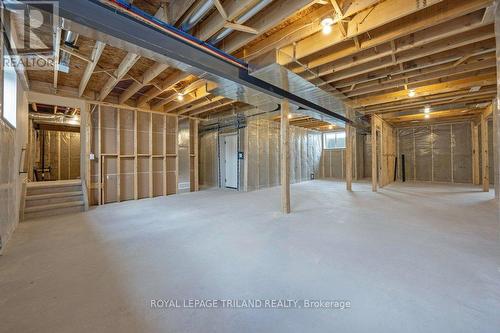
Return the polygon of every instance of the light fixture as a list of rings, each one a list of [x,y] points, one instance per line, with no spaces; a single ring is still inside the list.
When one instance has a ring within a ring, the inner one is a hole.
[[[184,100],[184,94],[180,93],[178,93],[177,96],[177,100],[181,102],[182,101]]]
[[[416,93],[414,89],[410,89],[409,91],[408,89],[408,96],[411,97],[415,97],[416,95]]]
[[[332,30],[332,26],[334,23],[334,22],[333,18],[329,17],[325,17],[321,22],[322,30],[323,34],[330,34]]]
[[[292,114],[288,114],[288,119],[291,119],[292,118]]]
[[[333,125],[329,125],[328,128],[330,130],[334,129],[333,128]]]
[[[425,119],[429,119],[430,118],[430,114],[425,114],[424,117]]]
[[[424,112],[425,114],[429,114],[431,110],[430,106],[428,105],[424,107]]]

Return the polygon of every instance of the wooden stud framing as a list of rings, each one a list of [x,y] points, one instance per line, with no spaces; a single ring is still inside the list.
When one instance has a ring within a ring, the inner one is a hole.
[[[102,205],[103,204],[102,199],[102,190],[103,192],[102,183],[102,169],[103,165],[102,146],[102,123],[101,106],[99,105],[97,110],[98,114],[98,125],[97,129],[98,135],[98,150],[97,154],[98,158],[98,205]]]
[[[59,130],[57,133],[57,153],[58,159],[57,163],[58,167],[58,172],[57,179],[60,180],[61,180],[61,133]],[[67,164],[70,165],[71,163]],[[68,175],[69,177],[69,172]],[[70,158],[70,155],[69,156]]]
[[[115,171],[108,168],[115,168],[108,163],[116,159],[116,175],[117,179],[116,188],[116,202],[132,199],[136,200],[145,196],[150,198],[156,195],[168,195],[177,193],[178,172],[177,117],[168,115],[113,107],[112,111],[116,113],[116,141],[111,144],[116,145],[116,152],[105,147],[105,140],[113,140],[104,129],[113,129],[110,124],[106,124],[108,117],[103,117],[109,109],[104,109],[100,104],[96,104],[98,121],[98,128],[90,129],[89,139],[93,134],[97,137],[96,156],[98,163],[97,170],[97,184],[91,184],[94,188],[98,188],[99,194],[96,202],[100,205],[114,200],[113,195],[115,189],[107,188],[106,181],[108,174],[114,177]],[[198,119],[189,119],[192,124],[195,137],[198,135],[197,131]],[[194,165],[197,169],[197,154],[192,154]],[[161,146],[156,147],[156,134],[161,141]],[[193,149],[198,150],[197,142],[193,139]],[[130,174],[133,162],[133,186]],[[161,124],[153,123],[161,118]],[[145,123],[139,123],[139,119],[143,119]],[[155,165],[158,165],[159,169],[155,171]],[[121,113],[128,112],[128,117]],[[154,177],[160,173],[160,178]],[[122,175],[127,177],[122,180]],[[154,183],[157,178],[159,183]],[[198,191],[198,186],[193,184]],[[124,161],[131,161],[124,164]],[[155,163],[155,158],[159,163]],[[90,160],[85,162],[90,164]],[[133,187],[133,196],[131,192]]]
[[[148,148],[149,154],[149,196],[151,199],[154,195],[153,187],[154,183],[153,167],[153,115],[154,114],[150,113],[149,120],[149,150]]]
[[[378,183],[378,174],[377,151],[377,138],[376,140],[377,133],[377,129],[375,115],[372,115],[371,120],[371,155],[372,161],[371,165],[372,171],[372,191],[375,192],[377,191]]]
[[[137,200],[138,198],[138,111],[134,111],[134,199]]]
[[[163,195],[166,196],[168,192],[167,191],[167,181],[168,177],[167,162],[167,115],[163,116],[163,127],[162,125],[163,133],[163,140],[162,138],[163,146]]]
[[[120,115],[121,113],[119,109],[116,110],[117,114],[117,140],[116,144],[117,148],[117,168],[116,172],[117,176],[116,186],[117,186],[116,192],[117,194],[117,202],[121,202],[121,123],[120,119],[121,119]]]
[[[280,137],[281,153],[281,161],[280,165],[281,169],[281,209],[283,214],[288,214],[291,212],[290,193],[290,137],[289,116],[290,108],[288,99],[283,99],[281,105]],[[283,69],[281,72],[281,79],[283,88],[288,90],[288,78]]]
[[[353,167],[353,152],[354,154],[353,145],[353,134],[355,134],[355,129],[350,125],[346,123],[345,131],[346,129],[346,138],[345,161],[345,170],[346,188],[348,191],[352,191]],[[351,110],[348,110],[348,117],[352,118],[352,114]]]
[[[482,161],[482,183],[484,192],[489,192],[490,183],[489,176],[489,158],[488,135],[488,124],[486,112],[481,115],[481,139]]]
[[[478,186],[481,182],[480,177],[480,159],[479,136],[479,125],[471,121],[472,148],[472,162],[473,184]]]

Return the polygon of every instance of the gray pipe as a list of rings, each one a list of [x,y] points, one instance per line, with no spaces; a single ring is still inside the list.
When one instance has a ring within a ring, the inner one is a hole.
[[[197,7],[183,23],[182,22],[181,28],[182,30],[187,31],[191,30],[208,12],[213,6],[214,5],[212,0],[208,0]]]

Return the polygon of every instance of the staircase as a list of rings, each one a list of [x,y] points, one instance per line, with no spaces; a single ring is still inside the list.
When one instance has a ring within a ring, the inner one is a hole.
[[[43,217],[79,212],[86,210],[86,192],[80,180],[64,180],[58,181],[34,182],[26,184],[26,191],[24,199],[24,209],[22,213],[22,219],[26,220]]]

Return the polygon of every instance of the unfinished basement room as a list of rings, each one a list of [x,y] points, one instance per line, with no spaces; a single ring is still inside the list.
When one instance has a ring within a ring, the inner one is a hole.
[[[499,333],[500,329],[500,74],[500,0],[0,0],[1,19],[0,134],[0,333],[159,332],[273,332],[346,332]]]

